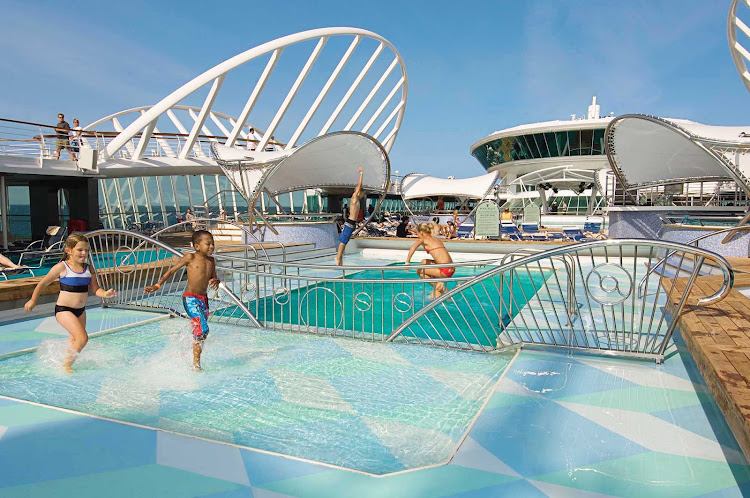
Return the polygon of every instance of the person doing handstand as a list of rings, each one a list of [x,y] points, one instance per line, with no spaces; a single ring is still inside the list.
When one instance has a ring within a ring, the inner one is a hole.
[[[187,266],[187,285],[183,297],[183,303],[186,313],[191,319],[193,338],[193,370],[201,371],[200,359],[203,347],[203,343],[209,332],[208,322],[209,306],[207,292],[208,286],[215,290],[219,285],[214,258],[210,256],[214,250],[214,239],[210,232],[203,230],[196,230],[192,236],[192,242],[195,252],[184,255],[177,264],[171,267],[154,285],[145,287],[144,292],[149,293],[156,291],[178,270],[183,267]]]
[[[350,199],[349,210],[349,215],[345,220],[342,231],[339,237],[340,242],[335,260],[336,265],[342,266],[343,260],[343,255],[346,245],[349,241],[352,234],[357,225],[358,220],[357,219],[360,209],[360,199],[363,193],[362,185],[363,179],[363,170],[360,166],[358,182]]]
[[[412,257],[414,253],[420,245],[424,247],[425,251],[432,256],[433,259],[422,259],[421,265],[441,264],[454,263],[448,251],[441,241],[433,235],[434,227],[432,223],[419,223],[417,231],[418,240],[411,247],[408,253],[405,264],[409,265]],[[425,268],[417,270],[419,277],[424,279],[441,278],[450,278],[455,272],[455,267],[444,267],[442,268]],[[430,283],[435,288],[429,297],[430,299],[437,298],[445,292],[445,285],[442,281],[435,284]]]
[[[116,296],[115,289],[105,290],[99,287],[95,269],[87,263],[89,254],[89,246],[88,239],[80,233],[74,233],[67,237],[64,247],[64,255],[61,261],[51,268],[47,274],[36,286],[31,297],[24,307],[27,312],[32,311],[35,306],[40,295],[53,281],[59,278],[60,291],[55,308],[55,317],[57,321],[69,334],[69,347],[63,361],[63,370],[69,373],[73,372],[72,366],[77,356],[81,352],[88,342],[88,335],[86,329],[86,315],[85,306],[90,289],[98,297],[106,299]]]

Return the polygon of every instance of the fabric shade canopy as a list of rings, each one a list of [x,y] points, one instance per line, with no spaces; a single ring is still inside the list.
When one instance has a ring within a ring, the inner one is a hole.
[[[497,171],[476,177],[460,179],[440,178],[418,173],[412,173],[404,177],[401,183],[401,191],[403,198],[407,200],[427,197],[432,198],[440,196],[449,196],[461,199],[483,199],[490,191],[497,179],[498,173]]]
[[[607,130],[607,152],[610,164],[628,189],[651,185],[675,183],[687,181],[718,180],[738,180],[731,165],[735,163],[744,176],[750,176],[750,157],[746,154],[734,155],[737,147],[750,146],[750,138],[744,136],[745,131],[750,132],[750,127],[730,127],[710,126],[685,120],[656,118],[644,115],[624,115],[613,120]]]
[[[250,203],[264,190],[273,195],[310,188],[352,190],[357,184],[359,167],[363,167],[363,185],[366,190],[385,192],[390,175],[390,164],[386,152],[374,138],[360,132],[336,132],[316,138],[290,151],[273,151],[267,152],[249,151],[213,144],[212,149],[226,175]]]

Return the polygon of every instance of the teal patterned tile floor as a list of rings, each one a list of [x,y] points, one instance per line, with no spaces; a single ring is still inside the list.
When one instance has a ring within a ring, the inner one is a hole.
[[[610,496],[689,496],[738,497],[750,492],[750,469],[690,358],[678,341],[676,352],[662,365],[645,362],[606,360],[591,357],[522,351],[513,361],[450,464],[376,477],[162,431],[122,424],[50,408],[0,398],[0,496],[101,496],[332,497],[381,497]]]

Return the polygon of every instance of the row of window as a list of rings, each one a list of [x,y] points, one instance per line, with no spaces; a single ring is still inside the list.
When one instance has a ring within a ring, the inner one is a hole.
[[[486,169],[490,168],[499,164],[520,160],[539,159],[543,158],[600,155],[604,155],[604,138],[605,128],[600,129],[579,130],[539,133],[501,138],[491,141],[476,148],[472,153]]]
[[[161,222],[167,225],[175,224],[178,219],[184,219],[185,212],[190,208],[197,214],[206,214],[215,218],[223,208],[228,217],[235,218],[247,215],[248,210],[246,201],[233,187],[227,178],[222,175],[196,175],[192,176],[170,176],[127,178],[113,178],[99,180],[99,204],[101,223],[108,228],[128,228],[135,224],[147,222]],[[304,191],[299,191],[280,195],[276,199],[286,212],[317,212],[326,208],[325,201],[317,196],[306,196]],[[269,214],[277,213],[276,204],[264,193],[261,204]]]

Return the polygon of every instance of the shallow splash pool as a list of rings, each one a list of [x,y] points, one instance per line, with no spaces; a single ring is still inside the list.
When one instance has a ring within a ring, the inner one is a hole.
[[[189,371],[190,334],[186,320],[174,319],[144,324],[92,339],[78,362],[76,375],[64,375],[58,367],[65,341],[44,341],[36,352],[0,360],[0,394],[14,398],[320,462],[374,474],[387,473],[446,462],[454,452],[512,358],[505,354],[482,354],[400,344],[386,344],[257,330],[213,323],[203,357],[204,375]]]

